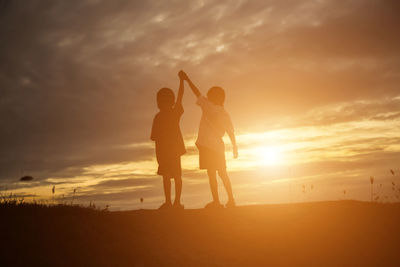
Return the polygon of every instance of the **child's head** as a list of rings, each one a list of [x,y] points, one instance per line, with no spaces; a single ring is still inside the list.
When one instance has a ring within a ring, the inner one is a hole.
[[[172,108],[175,102],[175,97],[174,93],[171,89],[167,88],[162,88],[158,91],[157,96],[157,105],[160,110],[164,110],[167,109]]]
[[[208,90],[207,95],[208,100],[215,104],[216,105],[223,106],[224,104],[225,98],[225,94],[224,90],[220,87],[215,86],[211,88]]]

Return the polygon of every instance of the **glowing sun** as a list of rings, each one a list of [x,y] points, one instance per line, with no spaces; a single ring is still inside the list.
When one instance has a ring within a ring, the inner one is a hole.
[[[277,165],[282,164],[283,162],[282,154],[279,148],[271,146],[266,146],[264,147],[260,147],[256,149],[255,153],[259,160],[260,164],[268,166]]]

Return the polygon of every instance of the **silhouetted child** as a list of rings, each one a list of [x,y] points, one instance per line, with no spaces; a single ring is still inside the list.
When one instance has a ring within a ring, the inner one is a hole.
[[[232,191],[231,183],[226,170],[225,151],[223,137],[226,131],[230,138],[233,148],[234,159],[238,157],[237,147],[234,133],[234,129],[229,115],[224,108],[225,94],[224,90],[220,87],[212,87],[207,94],[207,98],[203,96],[197,88],[183,71],[179,71],[180,78],[187,81],[197,98],[197,104],[202,108],[202,115],[200,123],[196,145],[199,151],[199,161],[200,169],[206,169],[209,177],[210,186],[213,198],[212,202],[206,205],[206,208],[217,208],[222,207],[219,200],[216,173],[221,177],[229,199],[225,207],[234,207],[235,203]]]
[[[182,187],[181,170],[181,156],[186,152],[179,124],[182,115],[184,111],[182,105],[182,99],[184,90],[183,81],[181,78],[176,104],[175,101],[175,96],[172,90],[168,88],[163,88],[158,91],[157,96],[157,104],[160,111],[155,116],[153,122],[151,136],[151,140],[155,141],[156,152],[156,156],[158,164],[158,171],[157,173],[163,177],[163,182],[165,198],[165,203],[159,207],[160,209],[164,209],[172,207],[171,198],[171,179],[175,179],[175,198],[173,206],[174,208],[183,209],[183,206],[180,201]]]

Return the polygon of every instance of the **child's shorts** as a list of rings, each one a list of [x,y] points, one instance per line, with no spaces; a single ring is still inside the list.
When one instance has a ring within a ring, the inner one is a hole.
[[[171,178],[174,178],[181,177],[181,156],[158,156],[157,159],[159,165],[158,169],[157,174]]]
[[[221,170],[226,169],[226,166],[225,153],[219,153],[207,147],[203,146],[198,146],[199,154],[199,163],[200,169]]]

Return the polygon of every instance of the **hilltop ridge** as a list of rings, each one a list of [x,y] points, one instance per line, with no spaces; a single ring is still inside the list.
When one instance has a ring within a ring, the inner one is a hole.
[[[150,210],[103,212],[79,208],[42,208],[38,209],[20,208],[0,208],[1,219],[1,261],[7,265],[76,266],[258,266],[265,265],[282,266],[399,266],[400,260],[398,253],[400,246],[400,204],[382,204],[350,201],[324,202],[271,205],[241,206],[234,209],[210,210],[203,209],[174,212]]]

